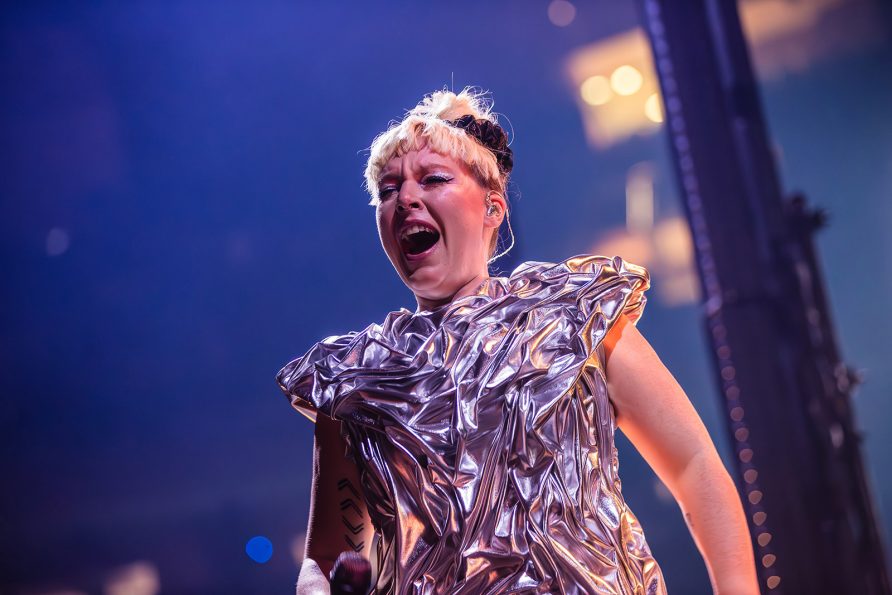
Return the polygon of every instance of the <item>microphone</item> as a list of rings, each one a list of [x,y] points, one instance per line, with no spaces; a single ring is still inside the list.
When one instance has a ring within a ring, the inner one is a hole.
[[[330,575],[331,589],[331,595],[367,595],[371,585],[371,563],[359,553],[351,551],[343,551],[333,565]]]

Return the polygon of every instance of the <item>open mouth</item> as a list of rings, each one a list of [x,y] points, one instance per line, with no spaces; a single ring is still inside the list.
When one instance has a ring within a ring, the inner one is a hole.
[[[433,229],[419,225],[411,225],[400,234],[400,246],[405,255],[409,257],[422,255],[431,250],[440,239],[440,233]]]

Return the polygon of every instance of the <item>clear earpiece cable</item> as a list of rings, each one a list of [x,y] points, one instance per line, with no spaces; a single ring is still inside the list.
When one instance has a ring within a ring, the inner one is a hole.
[[[487,264],[492,264],[496,260],[502,256],[509,252],[514,245],[514,236],[510,221],[510,210],[506,210],[506,218],[508,225],[511,238],[511,242],[507,249],[488,260]]]

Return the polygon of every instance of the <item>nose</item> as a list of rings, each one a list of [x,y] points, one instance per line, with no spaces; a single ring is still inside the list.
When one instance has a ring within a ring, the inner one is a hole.
[[[412,187],[414,184],[406,183],[404,182],[400,188],[397,198],[397,210],[404,211],[412,207],[416,207],[420,206],[421,201],[416,189]]]

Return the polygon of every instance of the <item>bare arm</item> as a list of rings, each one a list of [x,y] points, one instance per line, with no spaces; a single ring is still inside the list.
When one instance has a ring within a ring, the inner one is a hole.
[[[306,557],[315,561],[324,575],[328,577],[333,564],[341,552],[348,550],[360,552],[366,559],[370,557],[374,528],[369,517],[366,504],[361,494],[358,470],[352,458],[346,456],[346,445],[340,434],[341,422],[319,413],[315,428],[312,492],[306,544]]]
[[[623,314],[605,338],[606,374],[609,394],[617,412],[617,424],[672,493],[679,505],[696,544],[706,563],[714,592],[723,595],[758,595],[759,590],[748,527],[735,485],[727,472],[703,423],[681,387],[637,328]]]

